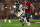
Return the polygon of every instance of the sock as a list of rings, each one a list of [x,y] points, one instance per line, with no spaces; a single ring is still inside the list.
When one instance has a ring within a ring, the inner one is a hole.
[[[5,21],[6,23],[6,18]]]
[[[11,23],[10,19],[9,22],[10,23]]]

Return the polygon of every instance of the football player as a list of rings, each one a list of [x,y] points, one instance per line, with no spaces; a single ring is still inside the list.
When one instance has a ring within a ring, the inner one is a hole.
[[[34,7],[30,2],[24,1],[26,2],[22,2],[22,5],[25,7],[23,7],[25,11],[25,16],[29,26],[30,25],[31,25],[29,20],[30,16],[30,10],[32,7],[32,12],[34,12]],[[22,25],[24,26],[24,22]]]

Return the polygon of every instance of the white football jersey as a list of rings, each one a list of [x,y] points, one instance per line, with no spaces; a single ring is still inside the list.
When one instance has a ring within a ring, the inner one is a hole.
[[[20,12],[18,12],[18,18],[23,12],[22,7],[22,3],[19,7]]]

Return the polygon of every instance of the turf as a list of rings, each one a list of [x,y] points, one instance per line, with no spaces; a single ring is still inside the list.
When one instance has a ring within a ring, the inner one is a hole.
[[[36,27],[40,27],[40,23],[32,23],[30,24],[32,25],[28,26],[26,22],[24,26],[21,25],[23,24],[19,22],[15,22],[20,20],[17,19],[14,19],[10,21],[13,21],[10,23],[8,23],[8,19],[6,23],[5,24],[4,20],[1,20],[0,27]],[[32,21],[40,21],[40,20],[29,20]]]

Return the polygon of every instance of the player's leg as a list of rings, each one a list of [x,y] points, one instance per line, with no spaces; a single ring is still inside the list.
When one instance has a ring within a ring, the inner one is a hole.
[[[8,16],[9,20],[9,23],[11,23],[10,17],[11,15]]]
[[[4,14],[5,18],[4,22],[6,22],[7,14],[7,9],[5,7]]]
[[[30,14],[30,12],[26,13],[25,12],[26,19],[28,23],[28,25],[31,25],[29,20]]]
[[[20,22],[22,22],[21,17],[21,16],[23,12],[24,11],[20,11],[20,13],[19,11],[17,17],[19,17]]]
[[[24,22],[28,23],[26,19],[26,16],[24,19]]]
[[[4,22],[6,22],[6,15],[5,18]]]
[[[19,20],[22,24],[22,20],[20,15],[19,18]]]
[[[22,24],[23,27],[24,25],[24,20],[22,16],[21,17],[22,13],[21,13],[17,15],[20,15],[18,16],[20,21]]]
[[[20,16],[19,19],[22,24],[23,27],[24,25],[24,17]]]
[[[22,26],[24,26],[24,22],[25,24],[24,19],[25,17],[23,15],[22,22]]]

